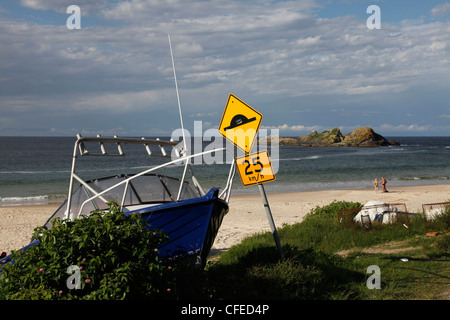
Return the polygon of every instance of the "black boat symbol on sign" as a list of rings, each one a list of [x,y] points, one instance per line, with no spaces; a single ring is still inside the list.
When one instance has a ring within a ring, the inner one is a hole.
[[[251,122],[256,120],[256,117],[253,117],[249,119],[248,120],[246,116],[239,114],[233,117],[230,123],[230,126],[224,128],[225,131],[231,129],[235,128],[240,126]]]

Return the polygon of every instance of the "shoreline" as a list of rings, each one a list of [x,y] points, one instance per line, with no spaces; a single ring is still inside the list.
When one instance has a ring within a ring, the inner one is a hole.
[[[284,224],[291,224],[299,222],[316,206],[323,206],[335,201],[346,201],[359,202],[364,205],[367,201],[376,200],[391,203],[405,203],[408,211],[412,213],[422,212],[422,204],[450,201],[450,185],[391,186],[387,185],[388,193],[375,193],[373,188],[309,191],[278,193],[266,193],[276,227],[280,228]],[[240,242],[246,237],[256,233],[271,231],[262,201],[259,193],[250,193],[252,194],[231,195],[229,204],[230,210],[224,218],[222,225],[217,235],[210,255],[228,250],[231,246]],[[62,202],[47,204],[31,204],[0,207],[0,253],[20,249],[29,243],[35,227],[43,225],[60,206]]]
[[[7,207],[38,206],[52,205],[59,206],[67,199],[67,194],[58,196],[52,195],[31,196],[19,197],[10,197],[0,198],[0,208]],[[355,187],[350,184],[346,185],[334,185],[332,184],[325,187],[323,186],[315,188],[316,187],[299,188],[292,191],[286,191],[291,189],[296,186],[290,185],[283,185],[273,189],[272,184],[268,184],[264,187],[267,194],[279,194],[294,193],[330,191],[341,190],[345,191],[358,190],[369,190],[373,189],[372,185],[372,181],[367,182],[359,187]],[[420,179],[416,180],[390,180],[387,187],[395,189],[406,187],[425,187],[445,185],[444,181],[450,180],[450,179],[430,180],[424,180]],[[232,197],[251,196],[259,195],[258,189],[241,186],[238,181],[238,185],[237,189],[233,189]],[[237,194],[237,192],[242,192],[241,194]],[[411,181],[415,182],[412,185]]]

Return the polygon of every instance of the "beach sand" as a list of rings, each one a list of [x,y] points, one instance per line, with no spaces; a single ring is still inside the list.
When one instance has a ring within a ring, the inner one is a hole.
[[[450,185],[434,185],[430,186],[388,187],[389,193],[377,193],[372,189],[344,190],[333,190],[272,194],[267,194],[268,199],[274,221],[277,228],[282,227],[283,224],[291,224],[302,221],[303,217],[313,208],[329,204],[334,200],[359,202],[363,204],[372,200],[382,201],[388,203],[405,203],[407,208],[408,212],[422,212],[422,204],[429,203],[445,202],[450,201]],[[270,231],[270,227],[260,194],[232,195],[230,199],[230,210],[224,219],[212,249],[213,254],[229,249],[233,245],[239,243],[242,239],[255,233]],[[35,227],[43,225],[59,206],[59,204],[53,205],[19,206],[0,207],[0,253],[20,249],[29,243]],[[257,187],[251,187],[257,192]]]

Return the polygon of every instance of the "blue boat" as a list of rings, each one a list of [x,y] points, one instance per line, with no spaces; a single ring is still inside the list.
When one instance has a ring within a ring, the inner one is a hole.
[[[159,249],[160,259],[183,259],[198,267],[204,267],[218,231],[224,217],[228,211],[228,203],[233,179],[235,172],[235,163],[231,164],[225,187],[220,191],[217,187],[213,187],[205,193],[195,177],[190,163],[192,158],[213,152],[226,151],[225,147],[188,156],[180,143],[169,141],[153,140],[141,138],[124,138],[82,137],[78,135],[74,149],[72,167],[70,178],[68,198],[45,223],[48,229],[52,227],[51,221],[56,218],[69,219],[73,220],[90,214],[93,210],[107,210],[109,201],[115,201],[120,204],[122,211],[126,214],[138,213],[146,220],[150,229],[156,229],[164,231],[169,237],[169,241],[163,244]],[[77,175],[78,157],[92,156],[96,159],[102,156],[124,156],[123,144],[139,144],[144,146],[146,151],[150,157],[172,158],[170,162],[163,163],[136,174],[121,174],[84,181]],[[181,165],[184,169],[181,178],[169,177],[155,172],[175,165]],[[90,153],[86,147],[90,142],[100,147],[100,153]],[[112,154],[105,151],[107,144],[117,146],[117,152]],[[0,261],[0,275],[2,266],[10,260],[11,254]],[[163,147],[171,147],[173,151],[170,156]],[[24,249],[40,243],[33,241]],[[187,174],[189,170],[191,182],[187,182]],[[81,182],[78,187],[74,188],[75,181]],[[154,151],[155,146],[159,154]]]

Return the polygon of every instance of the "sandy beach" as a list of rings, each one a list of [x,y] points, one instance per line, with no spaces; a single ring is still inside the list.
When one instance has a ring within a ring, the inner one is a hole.
[[[357,201],[363,204],[372,200],[382,201],[388,203],[405,203],[409,212],[422,212],[422,204],[450,201],[450,185],[433,185],[431,186],[388,187],[389,193],[377,193],[372,189],[342,190],[333,190],[272,194],[267,194],[274,221],[277,228],[285,224],[290,224],[302,221],[303,217],[313,208],[329,204],[334,200]],[[212,254],[226,250],[246,237],[255,233],[271,231],[262,202],[260,193],[248,195],[232,195],[230,201],[230,211],[225,217],[214,244]],[[0,251],[9,253],[13,250],[19,249],[28,244],[35,227],[43,225],[60,204],[53,205],[19,206],[0,207]]]

